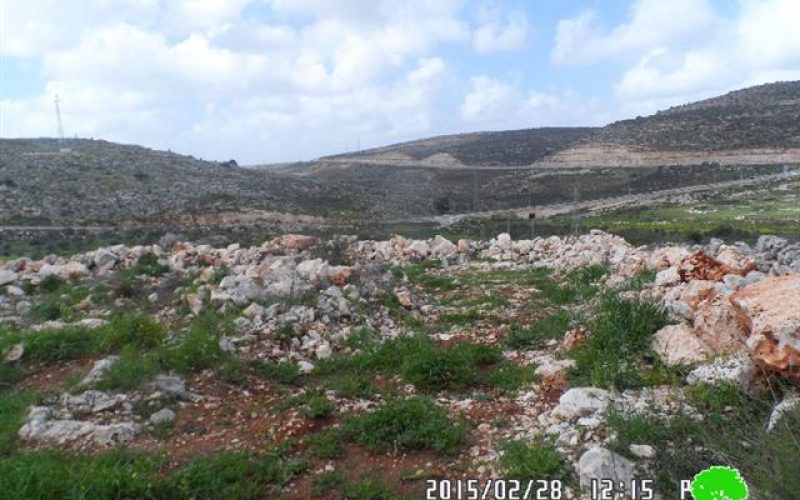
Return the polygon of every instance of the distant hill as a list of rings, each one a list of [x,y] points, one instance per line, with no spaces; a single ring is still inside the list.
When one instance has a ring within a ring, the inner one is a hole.
[[[479,165],[484,166],[518,166],[529,165],[535,161],[588,137],[598,129],[588,127],[579,128],[540,128],[492,132],[481,132],[439,136],[355,152],[325,157],[320,160],[373,162],[371,163],[403,163],[439,166]]]
[[[325,216],[340,210],[357,210],[358,195],[348,199],[340,196],[340,187],[333,180],[323,184],[313,179],[282,175],[269,172],[244,169],[222,163],[209,162],[178,154],[98,140],[70,139],[61,143],[54,139],[0,139],[0,225],[155,223],[169,221],[223,222],[237,218],[252,219],[281,217],[275,214],[305,214]]]
[[[650,150],[724,150],[754,148],[800,148],[800,81],[761,85],[731,92],[722,96],[670,108],[648,117],[617,122],[604,127],[589,140],[593,143],[606,143],[632,146]]]
[[[761,85],[731,92],[722,96],[670,108],[650,116],[616,122],[606,126],[589,136],[537,162],[539,166],[560,167],[638,167],[648,166],[718,164],[723,165],[769,165],[800,162],[800,81]]]

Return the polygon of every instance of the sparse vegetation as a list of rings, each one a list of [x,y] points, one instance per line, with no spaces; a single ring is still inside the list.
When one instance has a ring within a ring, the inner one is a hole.
[[[541,438],[529,444],[523,441],[510,441],[505,444],[500,462],[505,477],[522,481],[542,479],[568,481],[570,474],[570,469],[568,465],[555,449],[553,445],[546,442]]]
[[[354,440],[372,450],[413,450],[432,449],[442,453],[453,453],[461,447],[466,430],[463,423],[452,423],[442,409],[428,398],[415,397],[410,399],[390,401],[375,411],[350,419],[345,425],[346,433]]]
[[[624,299],[614,293],[609,293],[602,296],[589,315],[586,325],[591,333],[585,343],[575,350],[576,368],[571,372],[574,382],[597,386],[624,389],[663,382],[668,375],[667,370],[659,365],[656,356],[650,351],[650,343],[652,335],[666,324],[666,316],[662,308],[654,303],[637,299]]]

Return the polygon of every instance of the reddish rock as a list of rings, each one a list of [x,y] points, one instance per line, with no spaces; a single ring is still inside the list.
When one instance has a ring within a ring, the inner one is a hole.
[[[569,330],[565,333],[562,345],[564,349],[568,351],[573,349],[581,345],[586,341],[587,335],[586,330],[582,327],[577,327]]]
[[[400,304],[402,306],[407,309],[411,309],[413,306],[413,302],[411,298],[410,292],[406,290],[399,290],[395,292],[395,296]]]
[[[311,236],[292,234],[287,234],[272,239],[271,243],[281,248],[288,250],[294,250],[301,251],[311,247],[319,243],[319,238]]]
[[[716,260],[725,265],[736,274],[743,276],[756,268],[756,263],[753,257],[744,255],[744,254],[734,247],[722,245],[717,255]]]
[[[683,259],[679,265],[678,272],[682,280],[686,282],[694,280],[700,280],[721,281],[726,274],[739,274],[700,249],[689,256]]]
[[[718,296],[710,300],[701,301],[694,313],[694,334],[716,355],[726,355],[746,350],[746,341],[749,335],[749,329],[737,309],[728,297]]]
[[[329,279],[332,284],[338,286],[343,286],[347,284],[353,272],[353,269],[349,267],[337,267],[335,268],[331,268],[331,273]]]
[[[754,361],[761,367],[791,379],[800,383],[800,306],[800,274],[793,274],[779,277],[770,277],[745,287],[731,296],[731,302],[736,305],[740,316],[757,343],[753,353]]]
[[[703,280],[695,280],[689,282],[681,293],[680,300],[686,303],[693,312],[697,309],[701,302],[711,299],[717,295],[718,293],[715,286],[715,282]]]

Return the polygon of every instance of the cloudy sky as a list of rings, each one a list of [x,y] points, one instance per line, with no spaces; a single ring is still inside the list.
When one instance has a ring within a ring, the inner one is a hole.
[[[779,80],[800,79],[800,0],[103,0],[0,0],[0,137],[56,136],[53,95],[60,95],[66,134],[140,144],[216,160],[237,159],[241,164],[309,159],[327,154],[444,133],[544,126],[599,125],[748,85]]]

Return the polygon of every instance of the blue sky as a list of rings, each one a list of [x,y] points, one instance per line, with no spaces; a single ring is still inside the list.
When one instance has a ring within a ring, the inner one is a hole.
[[[55,136],[53,94],[60,94],[66,134],[140,144],[217,160],[233,158],[245,163],[305,160],[327,154],[444,133],[549,126],[600,125],[761,82],[800,79],[800,37],[797,33],[800,5],[796,0],[405,0],[0,0],[0,137]]]

